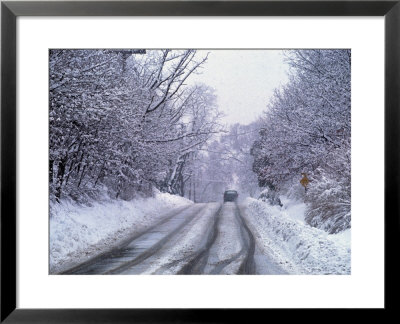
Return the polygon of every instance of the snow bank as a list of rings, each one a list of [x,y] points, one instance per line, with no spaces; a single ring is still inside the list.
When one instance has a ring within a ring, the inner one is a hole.
[[[281,200],[283,204],[283,206],[281,210],[284,210],[287,215],[288,216],[293,219],[298,221],[305,225],[306,223],[305,218],[305,214],[307,206],[305,203],[297,200],[291,199],[286,196],[281,196]]]
[[[157,192],[154,197],[137,199],[130,201],[115,200],[104,202],[93,202],[91,206],[83,206],[70,201],[63,201],[59,204],[51,202],[50,209],[50,273],[59,272],[86,260],[108,249],[119,242],[127,236],[143,230],[156,222],[160,217],[171,209],[185,206],[193,202],[184,198],[164,193]]]
[[[338,234],[329,234],[322,230],[311,227],[304,222],[304,206],[300,204],[293,204],[285,209],[278,206],[272,206],[267,203],[250,198],[245,200],[246,216],[250,226],[261,248],[274,251],[273,256],[289,273],[296,274],[351,274],[351,230],[349,229]]]

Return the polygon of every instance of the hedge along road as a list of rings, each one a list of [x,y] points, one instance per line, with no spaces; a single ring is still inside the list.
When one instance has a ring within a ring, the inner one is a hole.
[[[147,230],[128,239],[118,247],[91,260],[66,271],[61,274],[220,274],[284,274],[283,270],[271,261],[270,257],[261,255],[259,250],[256,246],[254,238],[239,207],[235,203],[227,202],[223,204],[217,203],[198,203],[186,208],[181,208],[163,217],[161,221]]]

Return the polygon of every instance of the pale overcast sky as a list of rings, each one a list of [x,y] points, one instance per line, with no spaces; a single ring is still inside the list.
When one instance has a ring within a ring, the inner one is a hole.
[[[214,88],[218,97],[218,103],[220,110],[225,113],[224,121],[229,124],[237,123],[247,124],[257,119],[265,109],[274,89],[287,82],[287,73],[288,67],[283,61],[283,55],[281,50],[198,50],[198,58],[210,52],[207,62],[201,70],[203,74],[190,76],[192,82],[202,82]]]

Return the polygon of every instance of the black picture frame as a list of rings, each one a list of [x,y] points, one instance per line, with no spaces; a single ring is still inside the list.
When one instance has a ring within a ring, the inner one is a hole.
[[[385,16],[385,22],[385,197],[385,310],[376,310],[381,321],[382,311],[396,310],[395,293],[399,282],[394,261],[398,253],[399,221],[399,183],[400,179],[399,168],[400,147],[399,143],[400,113],[400,0],[390,1],[226,1],[168,1],[1,1],[1,8],[1,318],[1,322],[10,323],[139,323],[164,323],[235,322],[244,316],[249,319],[248,323],[266,320],[267,312],[274,313],[279,310],[263,309],[25,309],[16,308],[17,293],[16,280],[16,213],[17,209],[16,194],[17,189],[16,176],[16,133],[17,129],[16,118],[16,42],[17,38],[16,21],[17,16]],[[311,321],[321,320],[318,315],[310,319],[308,312],[317,310],[292,310],[301,318],[307,318]],[[371,312],[366,314],[371,319]],[[324,310],[330,312],[335,310]]]

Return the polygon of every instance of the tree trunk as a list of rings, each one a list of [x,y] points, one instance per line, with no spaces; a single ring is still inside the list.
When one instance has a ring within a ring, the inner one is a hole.
[[[54,180],[53,177],[53,165],[54,161],[53,160],[49,160],[49,183],[52,184]]]
[[[190,179],[189,186],[188,199],[191,200],[192,198],[192,176],[190,176],[189,181]]]
[[[62,188],[64,177],[66,165],[66,158],[64,159],[59,161],[57,174],[56,187],[55,193],[56,201],[59,202],[60,202],[61,195],[62,191]]]
[[[193,178],[193,200],[195,204],[196,202],[196,176],[195,178],[196,173],[194,173]]]
[[[100,172],[99,172],[94,184],[94,186],[95,188],[99,179],[100,179],[105,166],[106,161],[105,159],[100,170]]]
[[[87,165],[85,165],[82,170],[82,171],[77,187],[79,188],[84,177],[86,166]]]
[[[70,175],[72,172],[72,170],[75,164],[74,165],[74,160],[72,161],[71,162],[68,170],[66,179],[65,184],[68,184],[69,179]]]

